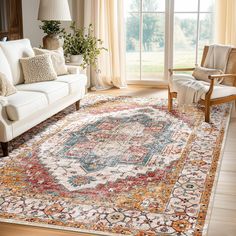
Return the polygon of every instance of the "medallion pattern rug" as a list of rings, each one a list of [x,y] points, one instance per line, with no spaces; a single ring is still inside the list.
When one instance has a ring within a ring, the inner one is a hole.
[[[230,105],[217,106],[212,109],[212,124],[205,123],[202,109],[194,108],[185,113],[176,111],[169,113],[167,109],[167,101],[149,98],[114,97],[110,96],[87,96],[82,102],[82,107],[80,111],[75,111],[73,105],[11,142],[12,150],[9,157],[0,159],[0,221],[66,229],[74,231],[95,233],[103,235],[186,235],[202,235],[205,229],[205,220],[221,152],[223,140],[229,119]]]

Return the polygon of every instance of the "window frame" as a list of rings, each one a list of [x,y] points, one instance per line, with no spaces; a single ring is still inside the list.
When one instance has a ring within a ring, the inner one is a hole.
[[[197,0],[198,2],[198,7],[197,11],[175,11],[175,0],[165,0],[165,11],[143,11],[143,1],[145,0],[140,0],[140,6],[139,11],[129,11],[126,13],[134,13],[140,15],[139,38],[139,61],[140,59],[139,67],[140,65],[139,72],[139,79],[137,80],[132,79],[127,81],[129,85],[130,84],[165,84],[169,78],[169,74],[168,69],[173,68],[174,60],[174,22],[175,14],[197,14],[196,40],[195,51],[195,64],[198,64],[199,55],[200,29],[200,18],[201,14],[215,14],[215,11],[201,11],[201,0]],[[158,79],[160,78],[150,80],[142,79],[142,55],[143,33],[143,15],[147,13],[152,13],[159,14],[157,13],[165,14],[165,36],[164,59],[164,64],[163,79]]]
[[[212,14],[216,13],[213,11],[201,11],[201,1],[204,1],[202,0],[198,0],[198,11],[173,11],[173,26],[174,24],[174,18],[176,13],[179,14],[197,14],[197,20],[196,37],[195,54],[195,64],[198,64],[199,54],[199,50],[200,32],[200,18],[201,14]],[[173,7],[174,10],[174,2],[175,2],[174,0],[172,1]],[[174,33],[174,26],[173,28],[173,35]],[[174,45],[174,38],[173,40],[173,47]]]

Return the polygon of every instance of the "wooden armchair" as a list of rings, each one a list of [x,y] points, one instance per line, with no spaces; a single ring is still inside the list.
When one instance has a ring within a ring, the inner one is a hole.
[[[209,123],[210,121],[210,110],[211,106],[236,100],[236,47],[235,49],[234,47],[230,53],[228,62],[225,74],[217,75],[213,75],[209,76],[210,81],[209,86],[208,92],[206,93],[205,98],[201,96],[201,100],[199,102],[201,105],[205,106],[205,121]],[[168,91],[168,109],[170,112],[173,108],[172,104],[173,98],[177,98],[177,92],[174,91],[169,82]],[[169,69],[170,74],[172,78],[172,76],[174,72],[188,71],[192,71],[196,68],[181,68],[179,69]],[[203,67],[209,47],[209,46],[205,46],[204,49],[201,64]],[[220,78],[224,78],[222,85],[215,85],[215,80]]]

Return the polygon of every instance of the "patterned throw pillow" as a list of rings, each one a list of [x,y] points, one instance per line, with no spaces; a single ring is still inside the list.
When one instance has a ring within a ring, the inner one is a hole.
[[[52,61],[54,69],[59,77],[59,75],[64,75],[68,73],[67,68],[65,64],[65,61],[63,48],[60,48],[56,50],[49,50],[37,48],[33,48],[35,55],[37,55],[50,54]]]
[[[45,55],[41,55],[33,57],[24,58],[20,59],[24,76],[24,79],[26,84],[39,82],[56,80],[57,79],[57,75],[53,67],[51,56],[48,54],[43,54]]]
[[[207,82],[211,83],[210,82],[210,81],[208,77],[210,76],[208,75],[216,75],[223,74],[223,71],[218,69],[213,69],[202,67],[196,66],[196,67],[193,72],[192,76],[196,78],[198,80],[204,81]],[[221,83],[223,80],[223,79],[221,79],[217,81],[219,82],[217,83]]]
[[[3,97],[9,96],[17,92],[17,90],[11,82],[7,79],[6,75],[0,72],[0,96],[5,96]]]

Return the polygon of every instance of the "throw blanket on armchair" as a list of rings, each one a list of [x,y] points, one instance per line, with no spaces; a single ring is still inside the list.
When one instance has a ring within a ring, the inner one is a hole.
[[[206,93],[208,89],[204,86],[204,84],[194,78],[193,76],[189,75],[183,75],[179,74],[181,75],[174,75],[173,78],[173,87],[174,91],[176,91],[178,95],[177,96],[178,104],[179,106],[190,105],[194,103],[196,103],[200,100],[201,96],[205,94]]]
[[[172,82],[174,90],[176,91],[178,95],[177,97],[178,103],[180,106],[193,104],[193,103],[197,103],[200,99],[208,90],[209,83],[197,80],[192,76],[188,75],[182,75],[178,74],[180,75],[173,75]],[[225,73],[227,66],[229,56],[232,49],[232,47],[230,46],[218,45],[212,45],[208,47],[210,48],[209,49],[205,60],[204,67],[209,68],[222,70]]]
[[[210,45],[208,51],[204,64],[204,67],[208,68],[219,69],[223,71],[225,73],[229,57],[230,51],[231,53],[232,48],[231,46],[219,45]]]

